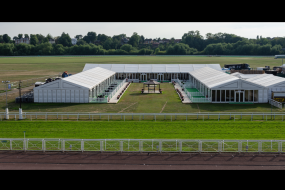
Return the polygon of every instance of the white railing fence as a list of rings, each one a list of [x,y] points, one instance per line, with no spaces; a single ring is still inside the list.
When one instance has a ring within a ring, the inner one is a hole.
[[[107,96],[105,97],[100,98],[96,97],[89,97],[89,102],[92,103],[108,103],[109,101],[121,87],[125,84],[126,80],[126,79],[122,80],[116,80],[111,83],[115,83],[117,84],[116,87],[112,88],[111,91],[112,92],[104,92],[100,95]],[[104,91],[109,88],[107,86],[106,89]]]
[[[119,83],[117,83],[117,87],[108,95],[109,100],[113,97],[120,88],[125,84],[126,80],[125,78],[124,80],[123,80]]]
[[[81,152],[86,151],[113,152],[185,152],[245,152],[284,153],[285,151],[285,141],[283,140],[197,140],[153,139],[56,139],[16,138],[0,138],[0,150],[29,151],[79,151]]]
[[[261,120],[274,119],[277,115],[279,119],[283,121],[283,117],[285,116],[285,112],[226,112],[219,113],[213,112],[188,113],[91,113],[85,112],[81,113],[71,112],[23,112],[21,115],[23,119],[31,120],[40,119],[50,120],[61,119],[61,120],[66,119],[72,119],[76,118],[78,121],[81,117],[85,120],[101,119],[101,116],[104,116],[105,119],[112,120],[112,116],[116,116],[122,120],[134,120],[135,115],[139,121],[145,119],[145,117],[152,118],[154,121],[159,120],[166,120],[166,117],[172,121],[177,119],[177,116],[183,116],[181,119],[181,117],[177,120],[191,120],[191,117],[196,119],[204,119],[215,116],[219,121],[221,116],[227,116],[222,118],[226,120],[228,116],[231,121],[232,120],[240,119],[241,121],[244,116],[250,116],[252,122],[253,118],[259,116],[258,120],[263,119]],[[19,119],[19,112],[9,112],[9,116],[10,120],[15,120]],[[0,112],[0,121],[4,121],[7,114],[4,112]]]
[[[270,104],[281,109],[282,109],[282,103],[274,100],[273,99],[269,99],[269,104]]]

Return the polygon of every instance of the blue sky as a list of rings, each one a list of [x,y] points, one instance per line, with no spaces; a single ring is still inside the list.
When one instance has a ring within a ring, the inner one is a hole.
[[[130,37],[135,32],[147,38],[170,38],[181,39],[182,35],[192,30],[199,30],[204,37],[206,33],[216,33],[220,32],[225,33],[229,33],[248,38],[256,38],[257,35],[264,37],[284,37],[285,26],[285,22],[267,22],[263,23],[259,22],[256,23],[252,22],[246,22],[244,23],[240,22],[236,23],[226,22],[218,23],[220,22],[209,22],[211,23],[203,22],[202,23],[196,22],[177,22],[179,23],[171,22],[167,23],[167,22],[118,22],[106,22],[108,23],[100,22],[73,22],[63,22],[55,23],[51,22],[45,23],[38,22],[30,23],[29,22],[23,23],[11,22],[13,23],[5,22],[6,23],[0,22],[0,35],[7,34],[12,38],[20,33],[25,34],[41,34],[45,36],[49,33],[53,36],[60,36],[64,32],[69,34],[72,38],[76,35],[80,34],[84,36],[87,32],[92,31],[110,36],[121,34],[125,34]]]

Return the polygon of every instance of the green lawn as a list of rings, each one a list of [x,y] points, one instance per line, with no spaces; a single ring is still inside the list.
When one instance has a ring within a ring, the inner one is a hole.
[[[36,121],[19,121],[1,122],[0,133],[0,138],[23,138],[23,131],[26,131],[26,138],[66,138],[89,139],[222,139],[255,140],[259,139],[270,140],[284,140],[285,130],[285,126],[283,122],[273,121],[264,122],[258,121],[249,122],[247,121],[212,121],[191,121],[183,122],[179,121],[169,122],[159,121],[161,122],[145,121],[138,122],[130,121],[113,121],[107,122],[97,121],[95,122],[79,121],[80,122],[72,121],[67,122],[55,121],[40,122]]]
[[[77,73],[82,71],[85,63],[93,63],[134,64],[213,64],[211,63],[220,64],[222,68],[224,64],[247,63],[253,68],[267,66],[273,67],[274,66],[279,66],[282,64],[282,60],[274,59],[274,56],[270,57],[252,57],[226,56],[218,57],[196,56],[45,56],[37,56],[33,57],[0,57],[0,81],[5,80],[15,81],[33,78],[43,76],[56,74],[61,73],[64,71],[68,71],[70,73]]]

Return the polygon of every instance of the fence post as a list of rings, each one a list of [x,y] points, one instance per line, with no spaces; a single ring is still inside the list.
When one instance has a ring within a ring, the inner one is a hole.
[[[218,116],[218,122],[220,118],[220,112]]]
[[[45,142],[43,138],[42,141],[42,149],[44,153],[45,151],[44,144]]]
[[[242,152],[242,141],[239,141],[238,144],[238,152]]]
[[[187,120],[187,114],[186,116],[186,122]]]
[[[258,143],[258,149],[259,155],[262,151],[262,142],[260,140]]]
[[[222,144],[223,146],[222,141],[219,141],[218,144],[218,152],[221,153],[222,149]]]
[[[120,150],[122,154],[123,148],[123,141],[120,141]]]
[[[12,150],[12,140],[10,140],[10,150]]]
[[[172,120],[172,114],[171,116],[171,122]]]
[[[125,120],[125,114],[124,116],[124,122]]]
[[[202,141],[199,140],[198,144],[199,142],[198,146],[198,150],[200,154],[202,151]]]
[[[84,140],[82,138],[81,145],[81,149],[83,153],[84,150]]]
[[[103,141],[100,141],[100,150],[102,154],[103,148]]]
[[[234,116],[234,122],[235,120],[235,114]]]
[[[162,140],[160,140],[159,143],[159,151],[161,154],[162,150]]]
[[[23,148],[26,153],[26,140],[23,140]]]
[[[251,122],[253,118],[253,114],[251,114]]]
[[[179,143],[179,151],[181,154],[182,150],[182,140],[180,140]]]
[[[155,119],[156,122],[156,115],[154,115]]]
[[[58,118],[58,112],[57,114],[57,120]]]
[[[62,150],[64,153],[65,149],[65,140],[62,140]]]
[[[241,121],[242,119],[242,113],[241,115]]]
[[[108,116],[108,122],[109,120],[109,114]]]

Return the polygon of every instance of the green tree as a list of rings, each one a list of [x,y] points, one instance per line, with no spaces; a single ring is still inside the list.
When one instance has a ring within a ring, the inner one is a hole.
[[[85,41],[82,39],[81,39],[77,41],[76,45],[86,45],[87,44],[86,41]]]
[[[99,41],[103,44],[109,37],[107,35],[103,34],[98,34],[97,40],[101,40]],[[103,51],[102,53],[104,53]]]
[[[24,37],[29,39],[29,35],[27,34],[23,35],[26,36]]]
[[[88,32],[87,35],[89,39],[93,44],[97,38],[96,33],[97,32]]]
[[[103,44],[104,49],[108,50],[111,49],[112,43],[112,38],[108,38]]]
[[[130,52],[132,48],[132,45],[128,44],[124,44],[123,46],[121,46],[120,50],[121,49],[127,52]]]
[[[68,47],[72,46],[71,39],[68,33],[66,34],[63,32],[61,36],[60,36],[58,40],[58,44],[62,44],[63,46],[67,46]]]
[[[157,53],[161,50],[158,48],[155,49],[155,54],[159,54]]]
[[[39,42],[39,43],[43,43],[43,41],[45,37],[46,36],[44,36],[41,34],[36,34],[37,38]]]
[[[53,37],[51,34],[47,34],[46,38],[49,40],[54,38]]]
[[[140,40],[140,36],[135,32],[134,32],[129,41],[128,44],[132,45],[134,47],[138,47],[139,42]]]
[[[49,38],[47,37],[43,39],[42,43],[46,43],[49,42]]]
[[[18,39],[19,39],[23,38],[23,34],[18,34]]]
[[[31,34],[30,37],[30,44],[35,45],[37,45],[39,41],[36,35]]]
[[[5,43],[9,43],[11,39],[8,35],[9,34],[4,34],[3,37],[3,39]]]

